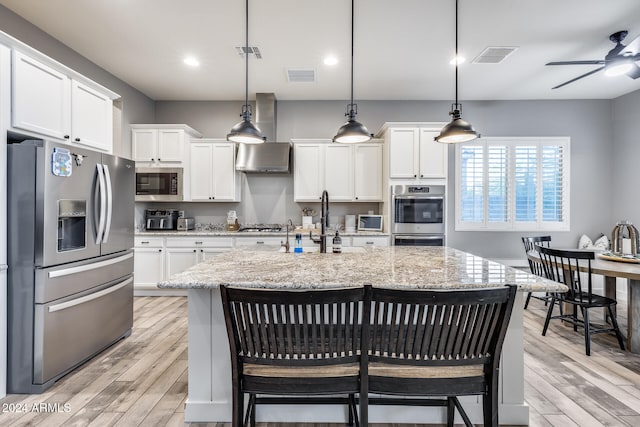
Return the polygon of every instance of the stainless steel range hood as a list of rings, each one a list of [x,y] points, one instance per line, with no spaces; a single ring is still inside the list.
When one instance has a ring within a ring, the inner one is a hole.
[[[267,142],[260,144],[239,144],[236,162],[236,169],[243,172],[250,173],[290,173],[290,159],[291,145],[287,142],[268,142],[275,140],[276,132],[276,99],[274,93],[256,93],[256,109],[255,120],[256,124],[267,138]]]

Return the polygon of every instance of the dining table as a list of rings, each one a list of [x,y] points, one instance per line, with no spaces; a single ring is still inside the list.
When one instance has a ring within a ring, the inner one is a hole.
[[[604,295],[617,301],[617,278],[627,279],[627,315],[628,317],[626,334],[626,348],[633,353],[640,353],[640,259],[605,256],[599,251],[595,251],[595,259],[591,261],[591,273],[604,276]],[[527,253],[528,258],[534,261],[540,262],[539,254],[535,250]],[[579,269],[584,272],[588,271],[587,263],[579,262]],[[611,260],[616,257],[618,260]]]

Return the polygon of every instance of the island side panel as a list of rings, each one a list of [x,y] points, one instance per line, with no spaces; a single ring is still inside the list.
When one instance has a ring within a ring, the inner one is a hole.
[[[228,341],[219,288],[211,289],[188,289],[188,395],[185,408],[185,422],[205,422],[209,421],[230,422],[232,410],[231,395],[231,366]]]
[[[628,294],[627,298],[628,310],[627,348],[627,350],[633,353],[640,353],[640,328],[637,326],[640,318],[640,280],[628,279]]]
[[[523,309],[524,303],[523,292],[517,292],[512,313],[503,348],[501,359],[500,386],[500,422],[505,424],[528,425],[529,415],[529,408],[524,399],[524,330]]]

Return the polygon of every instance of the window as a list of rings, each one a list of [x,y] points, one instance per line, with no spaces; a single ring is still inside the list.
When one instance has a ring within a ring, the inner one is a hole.
[[[456,147],[456,230],[519,230],[536,231],[569,230],[569,149],[570,143],[569,138],[485,138],[469,143],[460,143]]]

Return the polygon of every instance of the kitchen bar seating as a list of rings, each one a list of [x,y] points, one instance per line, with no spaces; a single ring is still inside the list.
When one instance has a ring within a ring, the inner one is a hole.
[[[624,342],[613,308],[616,304],[616,300],[592,293],[592,272],[591,261],[595,259],[594,251],[577,251],[554,249],[536,245],[542,261],[547,279],[563,283],[569,288],[568,293],[551,293],[551,299],[543,329],[542,335],[545,336],[551,319],[561,319],[573,324],[575,332],[578,326],[584,326],[585,349],[586,355],[590,355],[590,338],[591,334],[613,332],[616,336],[621,350],[625,349]],[[589,319],[589,312],[590,308],[606,308],[611,320],[612,327],[600,327],[591,323]],[[563,303],[571,304],[573,308],[572,313],[564,314],[553,316],[553,310],[557,300],[561,308]],[[583,319],[578,319],[577,312],[579,306]],[[582,274],[579,272],[579,263],[583,267]],[[586,264],[586,271],[583,269]]]
[[[256,404],[347,404],[349,425],[358,424],[355,394],[360,392],[361,321],[369,317],[369,304],[364,304],[365,288],[318,290],[287,290],[237,289],[220,286],[224,314],[231,352],[233,405],[232,426],[239,427],[249,423],[255,427]],[[245,393],[249,394],[248,410],[243,419]],[[327,395],[344,395],[344,397],[331,397]],[[366,426],[366,417],[362,424]]]
[[[531,273],[538,276],[544,277],[544,267],[540,261],[529,258],[527,255],[530,251],[534,250],[536,244],[542,245],[549,247],[551,239],[551,236],[543,236],[521,237],[522,240],[530,269]],[[526,310],[532,297],[538,299],[545,301],[545,305],[547,305],[550,299],[548,294],[542,297],[533,295],[533,292],[528,292],[525,303],[524,308]]]
[[[455,408],[459,411],[467,427],[473,426],[456,396],[465,395],[482,395],[484,426],[498,426],[498,374],[501,353],[516,294],[516,285],[478,290],[453,290],[449,291],[405,290],[372,288],[371,324],[369,333],[367,389],[369,393],[398,396],[367,399],[367,395],[361,395],[361,401],[368,399],[368,405],[447,406],[447,426],[453,426]],[[430,397],[446,397],[446,399],[434,399]]]

